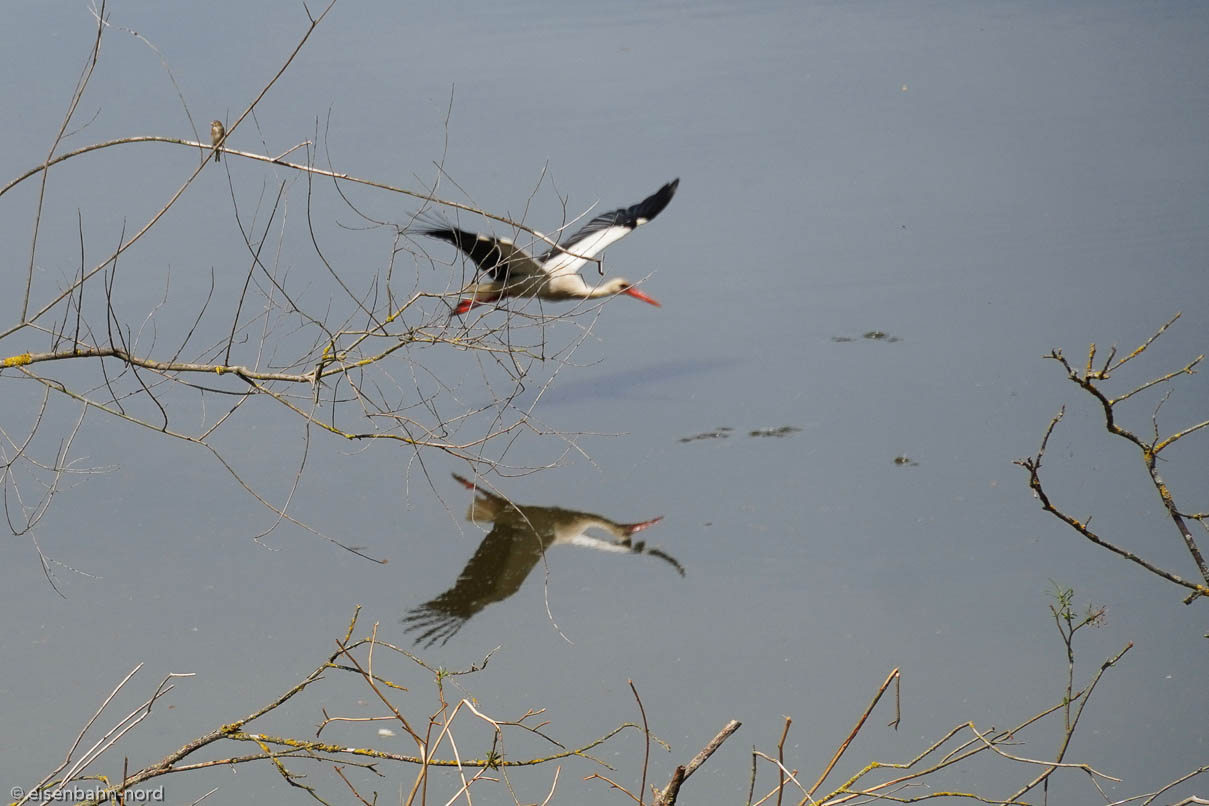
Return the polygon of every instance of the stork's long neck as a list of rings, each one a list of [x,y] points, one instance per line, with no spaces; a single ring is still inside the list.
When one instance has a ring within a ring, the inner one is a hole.
[[[604,290],[605,284],[594,287],[590,286],[577,274],[568,274],[550,278],[547,284],[546,291],[547,296],[569,299],[574,298],[582,299],[607,296],[609,292]]]
[[[547,292],[551,297],[592,299],[612,296],[622,293],[630,294],[652,304],[658,304],[645,295],[634,291],[629,282],[623,278],[613,278],[605,281],[595,286],[588,285],[578,274],[553,277],[547,285]]]

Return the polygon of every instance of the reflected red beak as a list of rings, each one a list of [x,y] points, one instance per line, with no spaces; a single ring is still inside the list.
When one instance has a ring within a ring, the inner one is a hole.
[[[660,522],[663,520],[663,516],[658,516],[650,520],[633,524],[624,524],[620,526],[626,535],[631,535],[639,531],[643,530]]]
[[[633,287],[632,287],[625,290],[623,293],[631,296],[654,306],[661,307],[661,303]]]

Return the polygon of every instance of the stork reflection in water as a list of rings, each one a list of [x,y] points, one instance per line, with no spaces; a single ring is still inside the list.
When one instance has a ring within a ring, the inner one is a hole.
[[[492,603],[503,601],[518,591],[547,548],[560,544],[571,544],[617,553],[648,554],[671,564],[682,577],[685,571],[676,560],[657,548],[647,546],[645,541],[632,541],[632,535],[662,521],[662,516],[638,523],[618,523],[599,515],[555,507],[516,505],[455,474],[454,479],[476,493],[467,513],[467,519],[474,522],[491,522],[493,526],[450,589],[431,600],[412,609],[402,620],[408,632],[419,632],[416,642],[427,647],[448,642],[470,618]],[[587,531],[596,528],[612,536],[612,541],[590,536]]]

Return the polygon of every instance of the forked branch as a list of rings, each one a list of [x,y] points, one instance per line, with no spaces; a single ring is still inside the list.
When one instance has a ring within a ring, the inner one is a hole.
[[[1066,411],[1064,406],[1046,428],[1038,453],[1015,462],[1028,472],[1030,486],[1043,508],[1090,541],[1144,568],[1150,572],[1190,591],[1186,603],[1200,596],[1209,596],[1209,566],[1188,524],[1189,519],[1201,520],[1199,515],[1186,516],[1177,505],[1170,488],[1157,469],[1160,454],[1178,442],[1209,427],[1209,419],[1160,437],[1158,424],[1158,411],[1166,397],[1159,401],[1151,418],[1154,432],[1148,440],[1119,424],[1119,406],[1142,392],[1171,383],[1182,376],[1194,374],[1204,356],[1200,355],[1182,367],[1155,377],[1112,397],[1102,386],[1126,363],[1142,355],[1181,316],[1177,314],[1154,334],[1122,359],[1115,361],[1116,349],[1111,349],[1109,357],[1099,369],[1095,368],[1096,344],[1090,346],[1083,370],[1075,369],[1059,349],[1053,350],[1048,357],[1062,365],[1069,379],[1097,401],[1102,412],[1105,428],[1109,433],[1133,444],[1164,507],[1201,577],[1200,581],[1190,580],[1147,559],[1092,530],[1089,521],[1075,518],[1053,502],[1043,485],[1040,473],[1049,439]]]

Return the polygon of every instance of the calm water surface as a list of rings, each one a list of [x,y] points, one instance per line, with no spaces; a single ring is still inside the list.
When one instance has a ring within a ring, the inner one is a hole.
[[[544,706],[550,734],[576,745],[638,716],[626,681],[637,685],[654,731],[673,747],[653,754],[651,780],[661,783],[731,717],[745,726],[683,790],[700,802],[740,802],[746,797],[752,744],[774,753],[784,714],[795,718],[785,756],[812,781],[891,669],[903,669],[902,726],[890,731],[891,708],[871,719],[842,769],[910,758],[958,722],[1008,727],[1059,701],[1066,659],[1046,605],[1055,582],[1108,609],[1107,623],[1077,644],[1080,681],[1131,640],[1135,648],[1102,681],[1069,754],[1125,781],[1104,786],[1112,799],[1149,791],[1206,761],[1205,610],[1180,605],[1181,593],[1085,542],[1041,512],[1013,459],[1032,454],[1050,417],[1068,404],[1047,465],[1055,495],[1124,544],[1195,576],[1134,455],[1102,437],[1093,408],[1043,355],[1056,346],[1080,360],[1089,342],[1133,348],[1178,310],[1185,315],[1123,385],[1174,369],[1207,349],[1209,11],[1197,4],[1087,4],[1056,11],[1043,4],[888,3],[444,4],[408,8],[364,2],[339,4],[232,147],[277,154],[319,133],[319,165],[417,189],[443,171],[441,194],[550,230],[599,201],[598,211],[634,202],[676,176],[680,192],[660,218],[608,252],[607,272],[641,279],[661,310],[619,298],[598,311],[518,333],[565,359],[539,366],[519,401],[548,435],[524,432],[502,456],[517,471],[486,478],[488,489],[521,505],[466,519],[473,495],[451,476],[472,471],[447,455],[327,439],[264,403],[217,440],[247,480],[280,503],[307,453],[291,514],[389,564],[374,564],[288,525],[254,541],[273,521],[206,453],[96,416],[75,445],[90,466],[118,466],[64,489],[36,534],[65,598],[48,586],[29,536],[5,540],[0,724],[28,726],[0,735],[0,783],[28,785],[57,764],[83,721],[134,663],[147,664],[121,707],[131,710],[166,673],[194,672],[124,745],[133,768],[272,699],[329,655],[357,604],[382,639],[417,648],[430,663],[462,669],[498,647],[486,671],[450,685],[504,719]],[[159,46],[199,124],[237,113],[276,69],[305,25],[298,4],[207,5],[204,14],[116,1],[110,18]],[[5,128],[4,181],[43,159],[93,35],[85,5],[18,3],[3,34]],[[77,209],[98,245],[146,218],[189,170],[175,150],[131,146],[64,166],[38,265],[49,288],[78,269]],[[155,306],[171,271],[173,294],[189,299],[247,271],[224,171],[207,171],[120,276],[132,312]],[[134,134],[193,135],[157,56],[127,32],[112,29],[74,146]],[[242,220],[263,223],[279,182],[290,182],[280,263],[305,299],[340,298],[307,236],[307,187],[299,175],[228,156]],[[337,269],[365,292],[392,244],[323,185],[309,210]],[[508,379],[472,354],[429,349],[391,371],[400,395],[446,383],[462,407],[488,404]],[[296,798],[270,769],[166,780],[172,800]],[[346,684],[262,729],[310,735],[320,711],[372,714],[375,706]],[[1209,467],[1203,440],[1173,454],[1163,472],[1188,510]],[[1169,431],[1206,419],[1205,374],[1179,382],[1159,421]],[[1004,797],[1030,774],[1004,763],[984,763],[942,784]],[[589,763],[571,761],[561,775],[562,803],[619,803]],[[459,271],[402,256],[390,280],[397,293],[448,288]],[[25,265],[33,196],[0,197],[10,264]],[[409,200],[360,187],[347,191],[366,216],[401,224],[418,208]],[[643,748],[634,733],[599,751],[634,788]],[[34,408],[6,372],[0,424],[19,436]],[[603,546],[560,545],[570,513],[594,514]],[[368,725],[327,727],[330,740],[412,749]],[[424,715],[433,708],[431,682],[417,669],[402,704]],[[1053,802],[1091,802],[1097,794],[1078,774],[1059,780]],[[513,779],[524,802],[545,798],[550,773]],[[1041,728],[1018,751],[1049,759],[1059,734]],[[1132,426],[1146,433],[1154,399],[1128,410]],[[482,755],[491,740],[466,727],[465,755]],[[393,770],[371,785],[394,799],[404,777]],[[328,767],[311,767],[316,787],[344,791]],[[663,517],[627,539],[608,525],[641,523]],[[489,421],[478,417],[456,433],[472,440]],[[550,752],[517,740],[509,755]]]

